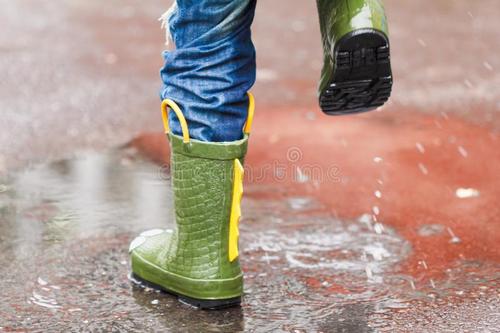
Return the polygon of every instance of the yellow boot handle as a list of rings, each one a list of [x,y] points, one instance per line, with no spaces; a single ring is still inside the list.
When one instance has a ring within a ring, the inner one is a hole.
[[[188,126],[185,118],[182,112],[177,104],[173,100],[169,99],[164,99],[161,105],[162,119],[166,135],[170,133],[170,130],[168,118],[168,112],[169,108],[174,111],[180,122],[183,138],[183,143],[189,143],[190,141]]]
[[[162,119],[164,127],[165,133],[168,134],[170,133],[170,129],[169,125],[168,114],[169,109],[174,111],[179,120],[181,127],[183,139],[183,143],[189,143],[190,139],[188,127],[186,120],[181,110],[177,104],[172,100],[167,98],[162,101],[161,106]],[[249,104],[248,113],[246,122],[243,128],[243,133],[248,135],[250,134],[254,116],[255,106],[255,100],[253,95],[248,92]]]

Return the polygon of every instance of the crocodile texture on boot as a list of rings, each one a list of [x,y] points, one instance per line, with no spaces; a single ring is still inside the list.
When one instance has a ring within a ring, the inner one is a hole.
[[[245,133],[243,140],[231,142],[213,143],[192,140],[188,143],[184,142],[182,137],[169,133],[171,148],[171,175],[174,197],[176,229],[170,230],[152,230],[143,233],[131,243],[130,250],[133,276],[142,281],[176,295],[184,301],[201,308],[217,308],[239,304],[243,290],[243,278],[237,254],[237,228],[243,171],[242,162],[247,150],[248,137]]]

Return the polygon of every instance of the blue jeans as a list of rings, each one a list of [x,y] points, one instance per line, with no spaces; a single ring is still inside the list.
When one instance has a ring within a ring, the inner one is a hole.
[[[255,50],[252,42],[250,29],[255,10],[256,0],[176,0],[177,6],[167,23],[176,49],[171,51],[164,51],[163,55],[165,64],[161,71],[161,77],[164,84],[160,97],[173,99],[180,107],[187,120],[191,138],[203,141],[215,142],[234,141],[242,138],[242,128],[247,118],[248,100],[247,93],[254,84],[256,72]],[[171,128],[174,134],[181,135],[180,123],[174,113],[170,112],[169,118]]]

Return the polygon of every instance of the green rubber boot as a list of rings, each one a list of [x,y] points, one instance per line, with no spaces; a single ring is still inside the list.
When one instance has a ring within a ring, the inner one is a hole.
[[[165,100],[162,104],[162,113],[167,135],[171,146],[171,175],[174,198],[176,228],[172,230],[152,230],[144,232],[132,241],[129,251],[131,256],[132,275],[135,279],[175,295],[184,302],[203,309],[216,309],[239,305],[243,291],[243,277],[238,258],[238,225],[242,192],[243,169],[242,164],[246,153],[254,106],[253,97],[249,94],[250,101],[249,116],[245,126],[243,139],[234,142],[212,143],[190,139],[186,122],[178,106],[172,100]],[[178,136],[171,133],[168,124],[167,107],[174,111],[179,119],[183,130],[183,136]]]
[[[321,109],[328,115],[340,115],[367,111],[372,110],[384,104],[390,96],[392,84],[387,21],[383,5],[380,0],[317,0],[324,54],[324,63],[319,86],[319,101]]]

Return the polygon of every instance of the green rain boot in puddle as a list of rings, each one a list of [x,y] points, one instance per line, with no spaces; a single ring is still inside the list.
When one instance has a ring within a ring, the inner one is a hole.
[[[387,22],[383,5],[380,0],[317,0],[324,54],[324,63],[319,86],[319,101],[321,109],[328,115],[338,115],[362,112],[372,110],[384,104],[390,96],[392,83]]]
[[[172,100],[165,100],[162,104],[162,117],[171,147],[171,175],[174,198],[176,228],[172,230],[152,230],[144,232],[132,241],[129,251],[131,256],[132,276],[139,281],[177,296],[181,301],[203,309],[214,309],[240,305],[243,289],[243,277],[238,258],[238,223],[240,216],[240,204],[242,193],[243,170],[242,163],[247,150],[248,138],[253,117],[254,103],[253,97],[249,94],[249,112],[247,122],[243,130],[243,139],[233,142],[213,143],[194,140],[189,138],[188,126],[178,106]],[[168,122],[168,110],[174,110],[181,124],[183,136],[177,136],[170,132]]]

